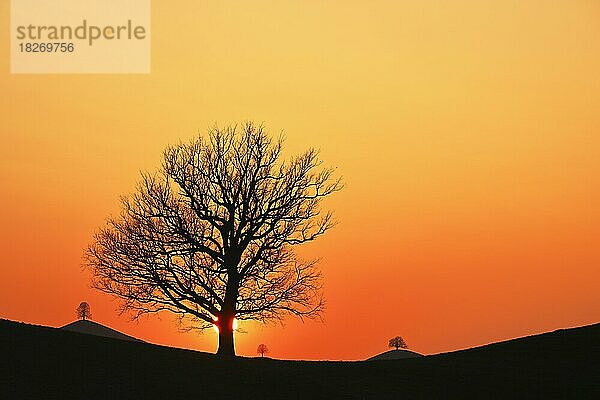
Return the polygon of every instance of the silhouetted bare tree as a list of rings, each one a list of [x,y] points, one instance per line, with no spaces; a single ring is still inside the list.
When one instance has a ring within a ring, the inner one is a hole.
[[[86,253],[86,262],[93,273],[93,285],[100,290],[123,298],[122,311],[133,310],[135,319],[145,313],[167,310],[177,314],[196,328],[219,327],[219,354],[234,355],[233,319],[267,321],[291,314],[301,317],[319,317],[324,308],[321,290],[321,275],[314,261],[302,261],[295,254],[293,247],[317,238],[333,226],[332,213],[320,211],[321,200],[341,188],[340,180],[333,178],[333,169],[322,169],[317,150],[311,149],[286,161],[281,160],[282,138],[273,141],[262,126],[246,123],[241,130],[234,127],[210,129],[207,135],[189,143],[176,145],[165,150],[162,168],[155,174],[144,173],[135,193],[123,199],[121,217],[108,219],[107,226],[98,232]]]
[[[406,343],[402,337],[401,336],[397,336],[395,337],[390,339],[388,343],[388,347],[397,349],[398,351],[401,347],[403,349],[407,349],[408,347]]]
[[[261,355],[261,357],[264,357],[265,354],[269,352],[269,351],[266,345],[264,344],[260,344],[257,349],[257,353]]]
[[[90,319],[92,315],[91,313],[91,309],[88,303],[86,302],[81,302],[77,308],[76,311],[77,318],[84,320],[89,319]]]

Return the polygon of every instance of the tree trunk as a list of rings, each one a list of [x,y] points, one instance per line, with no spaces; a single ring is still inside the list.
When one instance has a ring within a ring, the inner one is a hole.
[[[218,323],[219,333],[219,341],[217,353],[218,355],[227,356],[235,356],[234,340],[233,329],[233,317],[221,317]]]
[[[233,331],[233,325],[236,313],[236,308],[238,293],[238,285],[237,264],[239,261],[239,256],[236,260],[232,260],[230,264],[235,267],[231,267],[229,272],[226,290],[222,312],[218,315],[219,343],[217,354],[223,356],[235,356],[234,338]]]

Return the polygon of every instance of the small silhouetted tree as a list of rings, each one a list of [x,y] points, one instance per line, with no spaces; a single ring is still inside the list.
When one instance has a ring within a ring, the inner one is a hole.
[[[260,344],[257,349],[257,353],[261,355],[261,357],[264,357],[265,354],[269,352],[269,351],[266,345],[264,344]]]
[[[390,339],[388,343],[388,347],[393,348],[397,350],[401,349],[407,349],[408,347],[406,343],[402,337],[401,336],[397,336],[391,339]]]
[[[90,319],[92,315],[90,307],[88,303],[86,302],[81,302],[77,308],[76,310],[76,314],[78,318],[83,320]]]
[[[217,326],[219,333],[218,355],[234,355],[233,319],[266,322],[291,314],[301,318],[319,318],[324,309],[321,274],[314,261],[302,261],[296,255],[293,247],[320,237],[334,225],[331,212],[322,212],[320,206],[323,198],[341,189],[340,180],[333,177],[334,169],[323,168],[317,150],[311,149],[286,160],[282,159],[283,139],[273,140],[262,126],[246,123],[242,127],[214,128],[194,141],[167,148],[163,155],[162,168],[155,174],[143,173],[135,194],[123,199],[120,217],[108,219],[107,225],[97,233],[86,254],[87,265],[92,271],[94,288],[122,298],[122,311],[131,310],[135,319],[143,314],[167,310],[187,319],[193,327],[203,329]]]

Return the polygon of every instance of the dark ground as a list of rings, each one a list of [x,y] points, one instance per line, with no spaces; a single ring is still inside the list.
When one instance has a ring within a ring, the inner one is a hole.
[[[241,358],[224,360],[210,354],[68,332],[57,329],[0,320],[0,399],[272,399],[370,399],[503,398],[508,399],[525,398],[600,399],[600,324],[542,334],[457,352],[404,360],[360,362],[304,362]]]

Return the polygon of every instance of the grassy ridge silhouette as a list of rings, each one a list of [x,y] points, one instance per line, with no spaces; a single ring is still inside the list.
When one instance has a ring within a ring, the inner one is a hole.
[[[254,358],[221,358],[210,354],[143,343],[131,342],[64,331],[58,329],[0,320],[0,337],[2,360],[0,371],[0,399],[26,398],[63,399],[125,399],[134,398],[157,399],[197,398],[218,399],[239,398],[334,399],[455,398],[597,398],[600,394],[600,324],[552,332],[455,352],[412,359],[371,362],[342,362],[290,361]]]

